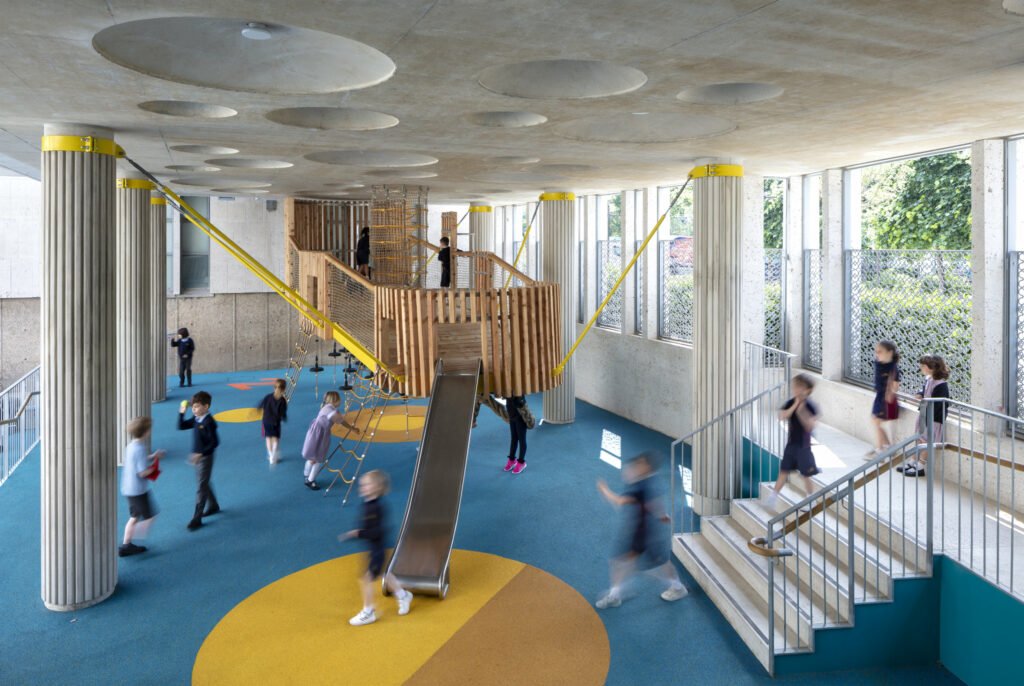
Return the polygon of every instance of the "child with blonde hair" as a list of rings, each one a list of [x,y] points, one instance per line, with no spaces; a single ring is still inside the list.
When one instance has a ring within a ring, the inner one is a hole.
[[[329,391],[325,393],[321,409],[308,428],[302,451],[302,455],[306,461],[304,469],[304,480],[305,486],[315,491],[320,489],[316,482],[316,478],[327,459],[331,438],[331,430],[334,424],[341,424],[358,435],[360,430],[347,422],[338,410],[342,399],[337,391]]]
[[[385,553],[383,541],[386,529],[386,511],[382,502],[383,496],[387,494],[390,488],[390,479],[386,472],[379,470],[373,470],[361,476],[359,480],[359,493],[363,500],[362,526],[339,536],[340,541],[356,538],[365,539],[369,545],[369,559],[366,573],[359,579],[363,604],[362,610],[348,621],[352,626],[360,626],[376,622],[375,601],[375,588],[383,574]],[[406,615],[409,611],[412,595],[409,591],[404,589],[392,575],[387,575],[385,580],[388,590],[397,599],[399,615]]]
[[[146,551],[147,547],[134,544],[134,538],[145,538],[158,512],[150,496],[148,480],[154,480],[159,473],[159,459],[165,454],[165,450],[158,450],[148,455],[147,443],[151,433],[152,421],[150,417],[137,417],[128,423],[127,430],[133,439],[125,449],[124,454],[121,479],[121,491],[128,501],[130,517],[125,528],[123,542],[119,549],[119,556],[123,557],[138,554]]]

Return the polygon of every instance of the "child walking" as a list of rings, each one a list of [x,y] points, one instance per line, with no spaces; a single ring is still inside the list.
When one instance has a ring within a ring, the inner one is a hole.
[[[304,485],[314,491],[319,490],[316,478],[327,459],[331,438],[331,429],[334,424],[341,424],[356,434],[360,433],[359,429],[348,423],[338,409],[341,403],[341,396],[335,391],[329,391],[325,393],[321,409],[308,428],[301,455],[306,459],[304,470]]]
[[[363,602],[363,608],[358,614],[350,619],[349,623],[354,626],[362,626],[376,621],[375,606],[375,588],[383,574],[385,553],[383,539],[386,529],[386,512],[382,500],[390,488],[390,479],[383,470],[372,470],[359,478],[359,494],[363,498],[362,523],[361,528],[353,530],[339,536],[341,542],[355,537],[366,540],[369,545],[369,557],[367,571],[359,580]],[[397,599],[399,615],[405,615],[409,612],[412,593],[404,589],[392,575],[387,575],[385,581],[390,592]]]
[[[874,448],[865,455],[866,460],[872,459],[891,445],[882,424],[898,417],[899,408],[896,395],[898,391],[901,375],[898,363],[900,357],[895,343],[889,340],[881,340],[875,345],[874,380],[875,396],[872,408],[872,421],[874,432]]]
[[[950,371],[943,358],[937,355],[924,355],[919,360],[920,370],[926,379],[920,393],[916,394],[916,399],[933,398],[950,399],[950,394],[947,381]],[[926,412],[919,414],[916,426],[916,433],[924,435],[928,432],[927,411],[932,412],[931,438],[933,443],[941,444],[943,440],[944,421],[947,410],[947,402],[941,401],[928,404]],[[927,455],[922,446],[927,445],[927,437],[918,440],[919,449],[908,465],[897,467],[908,477],[926,476]]]
[[[171,346],[177,348],[179,363],[179,388],[185,387],[187,378],[187,386],[192,387],[192,365],[195,348],[194,340],[190,337],[188,328],[182,327],[177,332],[170,342]]]
[[[283,379],[276,379],[274,383],[274,391],[263,398],[258,406],[262,411],[262,433],[265,438],[269,464],[275,464],[280,461],[279,454],[279,446],[281,431],[281,423],[287,420],[287,407],[288,403],[284,395],[287,382]]]
[[[197,483],[196,505],[193,516],[187,527],[191,532],[202,526],[202,517],[210,516],[221,511],[210,482],[214,458],[214,452],[219,443],[216,420],[208,413],[212,402],[211,395],[203,390],[192,396],[191,402],[193,417],[186,420],[184,417],[187,405],[185,401],[181,403],[178,421],[178,430],[193,429],[192,453],[187,460],[196,467]]]
[[[527,467],[525,458],[527,447],[526,435],[528,428],[525,416],[526,402],[524,396],[512,396],[507,398],[506,405],[510,430],[510,447],[508,459],[503,471],[510,471],[514,474],[519,474]],[[518,446],[518,459],[515,457]]]
[[[165,455],[165,450],[160,450],[148,455],[147,444],[151,432],[152,420],[148,417],[138,417],[128,422],[127,429],[133,440],[125,447],[121,479],[121,490],[128,502],[130,517],[125,528],[123,542],[119,549],[119,556],[124,557],[145,552],[147,547],[134,544],[134,538],[144,539],[158,512],[150,496],[148,480],[153,479],[159,472],[159,459]]]
[[[817,407],[809,400],[814,384],[811,378],[803,374],[797,374],[791,381],[792,396],[783,406],[779,414],[780,420],[788,421],[788,437],[780,467],[779,475],[773,488],[768,495],[767,501],[768,507],[774,507],[778,494],[782,489],[793,471],[798,471],[803,476],[806,495],[816,492],[811,477],[821,471],[816,466],[811,446],[811,438],[819,413]]]
[[[638,564],[645,563],[644,569],[652,570],[668,587],[661,594],[661,598],[667,601],[674,601],[686,596],[688,592],[669,558],[668,543],[670,534],[666,527],[669,519],[655,493],[653,479],[655,472],[654,454],[644,452],[630,459],[622,468],[623,478],[627,485],[627,491],[621,495],[612,491],[602,478],[597,481],[598,490],[608,502],[617,507],[630,506],[633,511],[626,519],[627,525],[631,523],[620,553],[610,560],[610,587],[594,604],[600,609],[620,606],[622,599],[622,590],[626,582],[636,574]]]

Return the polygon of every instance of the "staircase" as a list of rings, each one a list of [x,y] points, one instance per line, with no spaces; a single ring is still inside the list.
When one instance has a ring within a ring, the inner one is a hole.
[[[728,516],[700,517],[700,532],[674,534],[672,550],[727,619],[767,671],[774,674],[775,656],[814,653],[817,632],[853,626],[858,605],[892,602],[895,579],[930,576],[930,555],[920,540],[870,512],[858,500],[857,491],[842,493],[828,506],[822,497],[809,501],[814,515],[801,517],[797,508],[808,498],[788,485],[772,507],[763,498],[733,499]],[[787,551],[781,556],[766,556],[751,551],[751,539],[765,537],[771,522],[782,514],[793,530],[783,534],[781,522],[776,524],[772,551]],[[763,482],[760,493],[768,493],[772,484]]]

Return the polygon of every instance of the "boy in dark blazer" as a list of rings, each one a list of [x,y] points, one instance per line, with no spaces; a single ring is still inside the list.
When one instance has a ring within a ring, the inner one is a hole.
[[[202,526],[202,517],[218,513],[220,509],[210,483],[215,450],[219,443],[216,420],[208,413],[213,399],[208,392],[201,391],[192,396],[191,403],[194,416],[188,420],[184,417],[188,402],[182,401],[179,412],[178,425],[179,430],[193,429],[192,453],[187,460],[197,468],[197,491],[196,506],[193,517],[187,526],[188,530],[194,530]]]
[[[170,342],[171,346],[177,348],[179,361],[179,387],[185,387],[187,375],[188,386],[192,387],[192,364],[195,348],[194,340],[190,336],[187,328],[183,327],[178,330]]]

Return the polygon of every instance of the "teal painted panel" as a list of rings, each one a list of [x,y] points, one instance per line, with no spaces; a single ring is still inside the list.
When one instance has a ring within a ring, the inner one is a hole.
[[[1024,627],[1024,603],[986,581],[956,562],[943,556],[935,556],[936,567],[941,566],[941,629],[940,660],[945,667],[970,686],[985,686],[991,684],[1024,683],[1024,668],[1021,661],[1021,632]]]
[[[757,484],[770,481],[774,482],[778,478],[780,458],[744,437],[742,447],[741,498],[749,498],[758,497],[756,490]]]
[[[855,627],[819,630],[815,634],[815,652],[808,654],[776,656],[775,675],[931,664],[939,662],[939,579],[934,578],[904,579],[895,581],[894,602],[858,605],[855,609]]]

